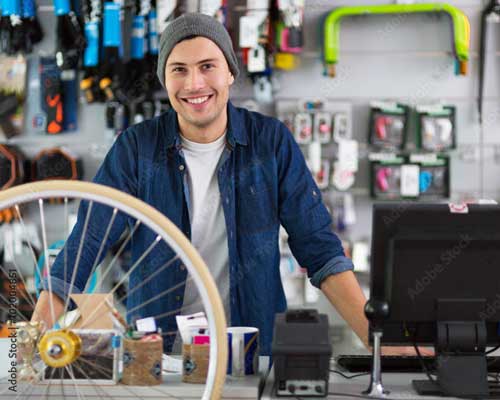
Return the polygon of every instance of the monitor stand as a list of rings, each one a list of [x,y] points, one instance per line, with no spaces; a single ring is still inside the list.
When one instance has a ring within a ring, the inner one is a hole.
[[[463,355],[437,354],[437,377],[435,381],[425,380],[416,380],[412,381],[413,386],[419,395],[434,396],[453,396],[477,398],[490,398],[492,394],[497,394],[500,398],[500,392],[497,384],[490,389],[488,385],[486,358],[484,354]]]
[[[481,398],[490,397],[490,390],[485,352],[487,341],[487,333],[485,320],[480,317],[485,308],[486,299],[473,299],[437,298],[436,303],[437,316],[436,321],[436,339],[435,343],[437,376],[433,382],[429,380],[412,382],[415,389],[421,395],[433,395]]]

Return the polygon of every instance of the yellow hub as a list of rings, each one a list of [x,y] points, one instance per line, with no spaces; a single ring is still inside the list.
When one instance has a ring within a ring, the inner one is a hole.
[[[63,330],[51,331],[44,334],[38,345],[40,356],[46,365],[55,368],[62,368],[74,362],[79,356],[81,352],[81,341],[80,337],[70,330]]]

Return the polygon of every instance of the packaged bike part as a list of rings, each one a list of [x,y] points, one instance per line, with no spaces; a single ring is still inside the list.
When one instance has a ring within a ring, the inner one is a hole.
[[[417,122],[417,144],[420,149],[431,151],[445,151],[450,150],[456,147],[455,114],[455,107],[448,105],[439,105],[421,106],[417,106],[416,110],[418,115]]]
[[[343,113],[336,113],[334,117],[333,130],[333,140],[338,141],[344,139],[351,139],[351,132],[349,128],[349,120],[347,114]]]
[[[333,171],[331,180],[336,189],[343,191],[350,189],[353,186],[358,169],[358,142],[354,140],[344,139],[340,139],[337,141],[338,145],[338,158],[333,167]]]
[[[371,164],[371,197],[376,199],[387,200],[401,199],[401,168],[404,164],[404,158],[400,157],[396,157],[392,160],[372,161]]]
[[[314,126],[313,135],[314,139],[322,143],[328,143],[331,141],[332,123],[332,114],[325,112],[318,112],[314,114]]]
[[[402,150],[406,144],[410,108],[406,105],[394,103],[375,102],[371,104],[369,137],[368,138],[369,143],[374,147],[380,149]]]
[[[355,172],[347,169],[343,169],[339,167],[339,162],[334,162],[331,177],[331,183],[337,190],[341,191],[345,191],[351,188],[355,181]]]
[[[312,114],[304,112],[300,112],[295,115],[294,122],[294,134],[296,141],[300,144],[307,144],[311,142],[312,138],[312,128],[313,124],[312,119]]]
[[[61,80],[61,72],[58,66],[57,66],[55,57],[41,57],[39,66],[41,87],[41,107],[46,116],[46,124],[45,129],[47,134],[57,134],[63,131],[64,118],[63,99],[63,92]]]
[[[330,169],[330,164],[329,160],[325,159],[324,158],[321,162],[321,167],[320,169],[314,176],[316,183],[320,189],[324,189],[328,188],[329,183]]]
[[[280,51],[288,53],[299,53],[302,51],[304,38],[303,31],[304,0],[280,0],[277,3],[280,14],[280,20],[277,25],[276,32],[277,45]]]
[[[8,139],[14,136],[21,134],[23,130],[24,118],[25,112],[30,111],[25,106],[26,92],[27,60],[23,55],[7,56],[0,54],[0,139]]]
[[[419,198],[427,200],[436,200],[449,198],[450,194],[450,163],[448,155],[438,154],[412,154],[410,157],[410,162],[419,164],[420,168],[419,177]]]
[[[330,161],[326,159],[322,159],[319,170],[314,171],[313,164],[312,160],[308,159],[307,158],[306,162],[317,185],[319,189],[324,189],[328,188],[329,184],[330,168]]]

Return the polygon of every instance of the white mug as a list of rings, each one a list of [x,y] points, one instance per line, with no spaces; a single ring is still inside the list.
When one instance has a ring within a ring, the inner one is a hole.
[[[229,350],[229,356],[227,373],[233,376],[241,377],[248,375],[257,374],[259,366],[258,362],[259,358],[259,332],[258,328],[250,327],[229,327],[227,331],[228,335],[230,349]]]

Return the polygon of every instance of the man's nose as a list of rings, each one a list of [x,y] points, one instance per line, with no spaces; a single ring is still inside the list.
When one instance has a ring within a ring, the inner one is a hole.
[[[203,75],[200,71],[196,69],[192,69],[188,74],[186,78],[185,85],[184,89],[187,91],[194,92],[198,90],[203,89],[205,86],[205,80]]]

